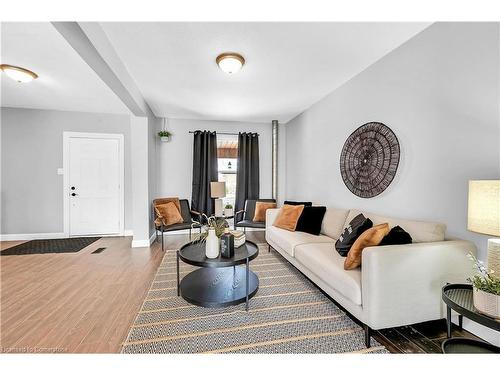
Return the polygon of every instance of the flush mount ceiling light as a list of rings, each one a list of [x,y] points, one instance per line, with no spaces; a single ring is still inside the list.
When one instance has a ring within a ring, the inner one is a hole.
[[[245,63],[243,56],[237,53],[229,52],[220,54],[216,59],[216,62],[220,69],[226,73],[231,74],[237,73],[241,69]]]
[[[27,69],[21,67],[5,64],[0,64],[0,69],[9,77],[14,80],[18,82],[29,82],[39,77],[37,74]]]

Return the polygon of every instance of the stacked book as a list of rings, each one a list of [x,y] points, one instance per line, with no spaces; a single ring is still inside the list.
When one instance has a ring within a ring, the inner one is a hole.
[[[246,240],[246,239],[245,235],[243,231],[235,230],[229,232],[234,236],[234,247],[237,248],[244,244]]]

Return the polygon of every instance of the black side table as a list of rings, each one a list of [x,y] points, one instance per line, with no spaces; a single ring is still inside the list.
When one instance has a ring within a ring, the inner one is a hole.
[[[177,253],[177,289],[178,295],[183,297],[189,303],[204,307],[224,307],[245,302],[247,311],[249,306],[249,299],[256,294],[259,284],[259,280],[256,274],[249,269],[249,262],[257,257],[259,251],[257,245],[247,240],[244,245],[236,248],[233,258],[224,258],[220,257],[211,260],[205,256],[205,243],[189,243],[183,246]],[[179,260],[201,268],[191,272],[180,281]],[[239,265],[245,265],[245,267],[236,267]]]
[[[475,309],[473,304],[472,285],[468,284],[448,284],[442,288],[442,299],[447,307],[447,335],[448,339],[443,344],[443,351],[446,347],[450,347],[454,343],[462,345],[465,344],[464,340],[465,340],[470,347],[479,345],[476,340],[468,339],[463,339],[459,340],[451,339],[451,329],[452,325],[451,318],[451,310],[456,311],[459,315],[459,326],[462,330],[463,320],[464,316],[469,319],[494,330],[500,331],[500,321],[480,313],[480,312]]]

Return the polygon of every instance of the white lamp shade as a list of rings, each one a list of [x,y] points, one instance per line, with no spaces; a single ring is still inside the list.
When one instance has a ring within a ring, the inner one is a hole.
[[[500,180],[478,180],[474,181],[469,181],[468,210],[468,230],[475,232],[496,236],[500,236]]]
[[[226,196],[226,191],[225,182],[212,182],[210,183],[211,193],[211,198],[222,198]]]

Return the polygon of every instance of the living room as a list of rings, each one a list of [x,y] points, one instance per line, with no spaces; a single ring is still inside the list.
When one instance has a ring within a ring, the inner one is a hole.
[[[316,353],[334,359],[345,353],[391,358],[386,354],[499,353],[500,238],[500,21],[471,14],[449,20],[424,9],[426,16],[335,20],[296,17],[284,20],[195,18],[182,16],[177,20],[99,17],[102,21],[56,16],[35,22],[17,22],[19,17],[1,22],[1,295],[1,352],[11,362],[22,353],[155,354],[246,354],[244,361],[256,354],[295,354],[313,363]],[[461,371],[474,368],[469,356],[442,356],[438,362]],[[487,356],[493,367],[499,356]]]

